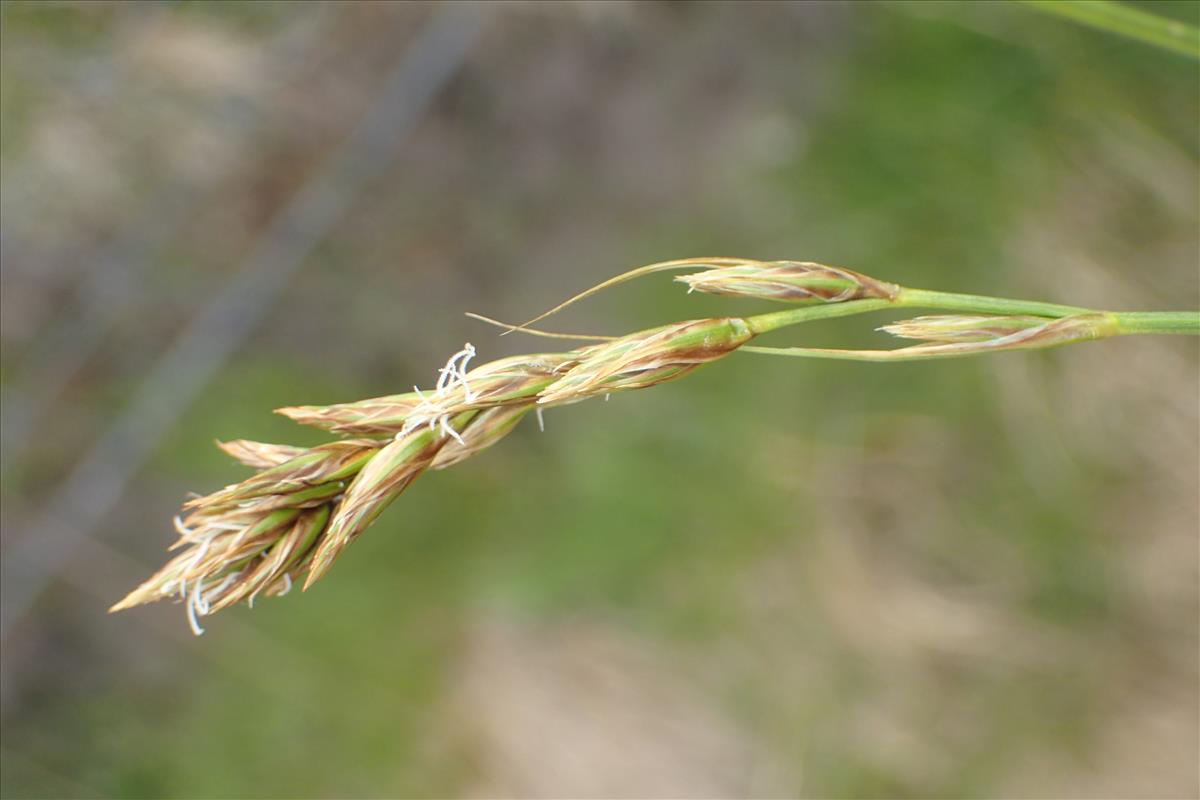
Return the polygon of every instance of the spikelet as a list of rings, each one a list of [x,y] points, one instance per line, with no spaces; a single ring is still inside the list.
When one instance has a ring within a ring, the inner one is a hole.
[[[813,303],[833,303],[866,298],[894,299],[901,287],[844,268],[828,266],[812,262],[772,261],[743,263],[731,266],[721,266],[700,272],[678,276],[674,279],[689,286],[689,290],[725,296],[772,300],[798,304]]]
[[[957,342],[985,342],[999,339],[1014,333],[1043,325],[1048,322],[1047,318],[1031,316],[936,315],[919,317],[884,325],[877,329],[900,338],[942,343]]]
[[[540,405],[562,405],[580,401],[594,395],[648,387],[684,376],[698,367],[724,357],[755,337],[744,320],[737,318],[717,318],[682,322],[624,337],[586,349],[577,363],[539,394],[537,401]]]
[[[1112,315],[1101,313],[1084,313],[1054,319],[1031,316],[977,316],[953,315],[921,317],[884,326],[879,329],[903,338],[918,339],[930,343],[890,351],[899,354],[937,356],[966,355],[1007,350],[1042,349],[1108,337],[1117,334],[1118,326]]]
[[[421,397],[414,392],[367,399],[355,402],[322,406],[298,406],[278,408],[274,412],[299,423],[338,433],[370,434],[396,432],[401,428],[406,420],[422,403]]]
[[[216,442],[217,447],[244,465],[256,468],[263,469],[276,466],[299,456],[305,452],[305,448],[287,445],[272,444],[243,440],[233,440],[228,442]]]
[[[503,405],[479,411],[461,433],[462,441],[454,440],[445,442],[434,458],[430,468],[434,470],[441,470],[459,463],[494,445],[510,433],[525,415],[535,408],[534,402],[530,401],[519,405]]]
[[[554,382],[562,371],[578,361],[578,352],[515,356],[487,363],[427,392],[414,388],[415,392],[327,406],[303,406],[280,408],[277,412],[297,422],[340,433],[357,434],[393,434],[410,431],[467,410],[487,408],[498,405],[520,404]]]
[[[300,561],[324,527],[329,511],[325,505],[309,510],[286,508],[263,513],[248,512],[219,514],[202,511],[193,512],[186,521],[177,518],[176,527],[187,548],[136,589],[109,610],[116,611],[159,600],[177,598],[185,604],[190,625],[197,635],[204,632],[197,619],[243,598],[251,602],[257,593],[284,594],[290,589]]]
[[[325,533],[316,546],[304,585],[306,589],[327,572],[339,554],[373,522],[386,507],[431,465],[439,450],[451,438],[440,429],[421,428],[398,437],[374,454],[349,485],[336,509]],[[476,412],[467,412],[448,424],[462,426]]]
[[[244,508],[257,504],[274,502],[297,506],[306,505],[319,505],[325,495],[339,494],[340,483],[355,475],[374,454],[381,444],[378,440],[354,439],[332,442],[309,449],[280,464],[266,468],[250,478],[203,497],[199,497],[186,502],[184,508],[224,509],[236,506]],[[272,496],[280,500],[263,500]]]
[[[158,600],[176,597],[186,604],[190,624],[197,634],[203,632],[197,618],[242,600],[250,601],[260,592],[274,594],[285,593],[304,568],[302,563],[325,529],[330,516],[349,479],[369,461],[383,443],[375,440],[344,440],[305,450],[289,459],[266,467],[250,478],[206,496],[189,500],[174,525],[180,537],[170,549],[183,551],[110,610],[115,611]],[[290,448],[254,443],[221,445],[229,453],[262,463],[279,460]]]

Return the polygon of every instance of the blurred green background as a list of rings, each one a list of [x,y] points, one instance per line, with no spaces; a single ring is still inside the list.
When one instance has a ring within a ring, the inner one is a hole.
[[[544,434],[530,421],[486,455],[418,481],[311,591],[216,615],[194,640],[180,607],[162,604],[109,617],[104,610],[161,563],[179,501],[245,475],[211,445],[215,437],[313,444],[322,437],[270,414],[272,407],[356,399],[430,384],[447,356],[469,339],[484,359],[546,348],[463,318],[463,310],[522,319],[620,270],[672,257],[723,255],[827,261],[907,285],[1130,310],[1200,306],[1197,169],[1200,81],[1194,61],[1005,3],[518,3],[483,6],[367,3],[3,3],[0,60],[4,594],[2,784],[3,797],[1196,797],[1199,738],[1198,355],[1194,341],[1145,338],[956,362],[886,365],[817,363],[738,354],[681,382],[547,413]],[[434,31],[473,31],[425,103],[406,95],[416,124],[369,150],[369,180],[340,190],[344,211],[317,232],[271,227],[292,201],[319,180],[360,120],[388,102],[388,77],[419,72],[405,59],[441,48]],[[280,285],[237,312],[247,330],[206,376],[171,346],[215,296],[251,296],[237,281],[263,240],[313,235]],[[691,295],[661,277],[622,287],[560,316],[551,328],[611,333],[762,306]],[[883,347],[882,316],[808,325],[772,342]],[[127,470],[110,504],[63,504]],[[140,402],[164,415],[164,426],[113,423]],[[1198,3],[1139,4],[1196,24]]]

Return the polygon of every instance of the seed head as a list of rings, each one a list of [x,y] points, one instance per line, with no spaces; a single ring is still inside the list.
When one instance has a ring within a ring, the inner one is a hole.
[[[601,393],[645,387],[670,380],[732,352],[754,336],[745,321],[736,317],[682,322],[565,353],[532,355],[501,359],[469,371],[465,367],[475,351],[469,345],[451,357],[432,390],[332,406],[283,409],[291,418],[359,436],[306,449],[240,440],[219,445],[234,458],[260,469],[254,476],[205,496],[189,500],[175,525],[180,537],[171,550],[183,550],[157,573],[113,607],[114,611],[174,596],[185,603],[193,631],[202,633],[198,618],[241,602],[251,603],[259,593],[283,594],[300,578],[306,588],[327,573],[338,556],[425,470],[447,468],[489,447],[508,434],[528,412]],[[391,434],[391,438],[371,438],[369,434]]]

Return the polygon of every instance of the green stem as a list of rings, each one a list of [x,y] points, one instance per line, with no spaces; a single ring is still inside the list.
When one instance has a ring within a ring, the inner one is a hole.
[[[1116,321],[1118,334],[1181,334],[1200,335],[1200,312],[1117,312],[1112,314]]]
[[[1083,308],[1031,301],[901,288],[892,299],[864,299],[826,305],[802,307],[748,317],[744,320],[753,333],[762,334],[800,323],[864,313],[893,307],[933,309],[963,313],[979,313],[1003,316],[1043,316],[1049,325],[1052,320],[1083,315],[1107,318],[1108,324],[1096,327],[1086,338],[1102,338],[1115,335],[1150,334],[1183,334],[1200,335],[1200,312],[1098,312]],[[742,351],[815,358],[867,361],[902,361],[960,357],[1010,349],[1028,349],[1070,343],[1070,339],[1057,341],[1052,340],[990,344],[981,343],[928,344],[891,350],[851,350],[808,348],[779,348],[743,346]]]
[[[745,321],[755,334],[762,334],[801,323],[860,314],[888,308],[914,308],[1005,316],[1036,316],[1054,319],[1082,314],[1101,313],[1092,309],[1042,302],[915,289],[901,288],[893,299],[864,299],[824,305],[799,307],[747,317]],[[1110,312],[1117,322],[1119,334],[1200,334],[1200,312],[1184,311],[1163,311],[1159,312]]]
[[[905,347],[892,350],[854,350],[819,348],[742,346],[739,352],[745,352],[796,357],[865,362],[879,362],[918,361],[977,355],[987,351],[969,348],[963,344],[928,347]]]
[[[1112,33],[1139,40],[1148,44],[1200,59],[1200,31],[1188,23],[1151,14],[1126,4],[1103,0],[1019,0],[1025,5]]]
[[[800,323],[845,316],[849,316],[892,307],[893,303],[886,299],[863,299],[823,305],[792,308],[782,311],[766,313],[748,317],[744,319],[751,331],[756,334],[762,334]]]
[[[745,319],[753,333],[761,334],[804,322],[854,315],[889,308],[919,308],[999,315],[1026,315],[1056,318],[1092,312],[1088,309],[1048,303],[914,289],[902,288],[892,299],[864,299],[824,305],[799,307],[749,317]]]
[[[1090,312],[1090,309],[1049,303],[917,289],[902,288],[892,304],[899,307],[937,309],[968,313],[977,313],[1001,315],[1026,315],[1056,318]]]

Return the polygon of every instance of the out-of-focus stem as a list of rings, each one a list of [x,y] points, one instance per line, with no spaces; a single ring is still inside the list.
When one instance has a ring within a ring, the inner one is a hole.
[[[1109,0],[1019,0],[1025,5],[1103,30],[1195,58],[1200,58],[1200,34],[1194,26],[1180,20],[1167,18],[1146,12],[1127,3],[1120,3]]]

